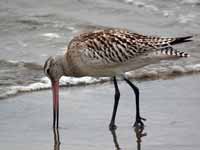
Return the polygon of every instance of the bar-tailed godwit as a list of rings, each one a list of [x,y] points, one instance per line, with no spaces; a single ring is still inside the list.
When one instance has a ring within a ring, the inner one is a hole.
[[[188,57],[189,55],[187,53],[179,51],[173,48],[172,45],[190,41],[191,36],[172,38],[168,38],[152,36],[147,36],[131,32],[125,29],[109,28],[108,29],[96,30],[91,32],[83,33],[75,37],[70,41],[67,49],[64,55],[60,56],[53,57],[49,57],[46,61],[44,65],[44,73],[48,76],[52,83],[53,101],[53,127],[58,129],[59,109],[59,79],[63,76],[81,77],[85,76],[102,77],[112,77],[114,83],[115,91],[114,102],[114,106],[112,115],[109,127],[112,129],[116,128],[115,122],[115,118],[120,97],[119,89],[117,83],[116,76],[122,76],[123,78],[133,90],[135,94],[136,102],[136,118],[134,126],[144,126],[143,121],[145,119],[140,116],[139,103],[139,89],[126,77],[124,73],[133,70],[137,69],[150,64],[157,63],[161,60],[175,58]]]

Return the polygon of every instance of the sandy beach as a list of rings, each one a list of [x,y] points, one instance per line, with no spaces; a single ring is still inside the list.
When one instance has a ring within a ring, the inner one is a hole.
[[[199,86],[200,80],[199,75],[191,75],[168,80],[145,81],[140,83],[136,82],[141,91],[141,115],[147,119],[143,133],[147,133],[147,136],[142,137],[140,145],[138,145],[135,132],[132,127],[135,117],[135,104],[133,94],[130,88],[123,82],[119,83],[121,91],[121,98],[117,115],[116,122],[118,127],[115,134],[117,139],[113,139],[113,136],[108,128],[113,106],[113,85],[108,82],[103,84],[66,88],[61,88],[60,97],[60,127],[59,131],[61,144],[59,149],[82,150],[80,149],[91,150],[107,150],[120,148],[127,150],[135,149],[148,150],[198,150],[200,146],[199,140],[200,136],[199,126],[200,122],[198,115],[200,112],[200,101]],[[32,150],[41,150],[54,149],[54,139],[52,127],[52,99],[50,90],[30,93],[24,93],[18,96],[0,101],[0,145],[1,149],[8,150],[12,149],[19,150],[27,149]]]

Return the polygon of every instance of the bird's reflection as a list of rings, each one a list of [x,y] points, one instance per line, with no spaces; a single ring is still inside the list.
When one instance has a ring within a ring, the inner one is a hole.
[[[60,143],[59,130],[58,128],[53,128],[54,140],[54,150],[60,150]]]
[[[147,134],[143,132],[144,130],[144,128],[139,127],[135,127],[134,129],[136,137],[137,149],[137,150],[141,150],[141,147],[142,137],[146,136]],[[60,150],[60,142],[59,129],[55,128],[53,129],[54,139],[54,150]],[[113,138],[113,140],[116,150],[121,150],[121,148],[118,142],[116,131],[117,130],[110,130]]]
[[[135,131],[136,137],[137,141],[136,139],[137,145],[137,150],[141,150],[141,144],[142,140],[141,140],[143,136],[146,136],[148,134],[143,132],[144,131],[144,127],[135,127]]]
[[[141,145],[142,139],[141,141],[142,137],[143,137],[147,135],[147,134],[142,131],[144,131],[144,127],[135,127],[134,129],[136,136],[137,150],[141,150]],[[113,140],[116,150],[121,150],[121,148],[118,142],[116,131],[117,130],[110,130],[113,138]]]
[[[112,130],[110,130],[113,137],[113,140],[116,150],[120,150],[121,149],[118,143],[116,132],[116,130],[114,129]]]

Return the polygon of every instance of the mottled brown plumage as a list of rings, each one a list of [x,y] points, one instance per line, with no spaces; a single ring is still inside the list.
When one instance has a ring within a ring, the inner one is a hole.
[[[68,47],[68,49],[72,49],[78,45],[84,45],[85,51],[85,53],[88,57],[96,59],[102,59],[108,62],[115,62],[120,63],[125,62],[139,55],[143,55],[146,53],[152,52],[153,51],[157,51],[161,50],[163,52],[168,55],[172,54],[175,55],[175,54],[179,57],[185,57],[188,55],[184,53],[180,53],[172,48],[171,47],[171,43],[176,43],[177,39],[183,39],[185,38],[163,38],[150,36],[146,36],[135,33],[129,32],[128,30],[122,29],[106,29],[104,30],[97,30],[93,32],[85,33],[82,34],[72,39]],[[178,41],[183,42],[184,40],[180,40]],[[169,48],[170,49],[170,53],[168,53]],[[191,37],[185,37],[187,38],[185,39],[190,38]]]
[[[123,29],[116,29],[111,28],[107,29],[101,30],[96,30],[92,32],[83,33],[73,38],[70,42],[66,51],[65,55],[68,62],[68,71],[70,67],[71,68],[67,75],[78,76],[112,76],[115,74],[121,74],[127,71],[137,69],[146,65],[154,63],[158,63],[160,60],[165,59],[184,57],[188,57],[189,55],[183,52],[173,49],[172,44],[184,42],[191,37],[171,38],[163,38],[143,35],[131,32],[127,30]]]

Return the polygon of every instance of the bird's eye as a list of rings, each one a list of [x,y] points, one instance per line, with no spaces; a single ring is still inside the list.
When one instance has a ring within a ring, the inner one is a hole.
[[[48,67],[47,72],[48,75],[50,73],[50,69]]]

